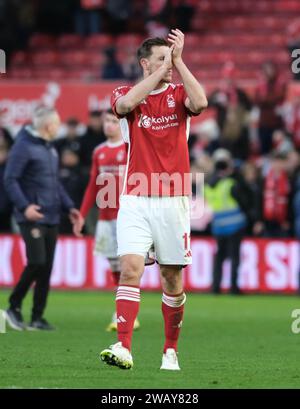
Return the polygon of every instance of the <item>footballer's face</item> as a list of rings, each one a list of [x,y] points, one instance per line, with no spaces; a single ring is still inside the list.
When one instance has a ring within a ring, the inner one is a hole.
[[[118,118],[114,115],[110,113],[106,113],[104,114],[103,125],[103,131],[106,137],[109,138],[115,138],[120,136],[120,127]]]
[[[47,139],[50,140],[54,140],[56,137],[58,133],[61,123],[61,121],[59,116],[56,112],[49,120],[45,125],[45,131],[47,135]]]
[[[147,58],[141,59],[141,63],[146,74],[146,76],[149,76],[163,65],[164,59],[166,55],[169,51],[169,47],[167,46],[153,46],[152,49],[152,54]],[[163,81],[168,83],[172,81],[172,68],[170,68],[166,74],[163,79]]]

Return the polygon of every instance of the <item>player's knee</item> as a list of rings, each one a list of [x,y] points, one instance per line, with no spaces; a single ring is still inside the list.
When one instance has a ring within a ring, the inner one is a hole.
[[[143,264],[143,260],[142,258],[141,260],[139,256],[134,256],[128,255],[130,256],[123,256],[121,259],[121,281],[124,282],[130,282],[134,281],[139,280],[142,274],[144,266]]]
[[[175,291],[180,287],[181,289],[182,285],[182,270],[177,268],[171,268],[162,266],[160,267],[161,273],[163,286],[169,290],[171,292]]]

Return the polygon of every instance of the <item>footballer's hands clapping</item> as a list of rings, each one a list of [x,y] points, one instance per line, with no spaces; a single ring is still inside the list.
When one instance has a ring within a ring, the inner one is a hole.
[[[174,48],[173,44],[169,49],[164,58],[163,66],[167,71],[172,69],[173,64],[172,59],[172,55]]]
[[[178,29],[172,29],[170,34],[168,36],[168,40],[172,45],[173,49],[172,56],[173,62],[174,64],[178,61],[182,59],[182,53],[184,45],[184,34]]]

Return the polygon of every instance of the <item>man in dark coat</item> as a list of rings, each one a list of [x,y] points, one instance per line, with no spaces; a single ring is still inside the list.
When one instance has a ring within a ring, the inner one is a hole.
[[[61,210],[69,213],[70,218],[73,223],[79,214],[75,207],[73,202],[67,194],[59,181],[58,155],[51,142],[57,134],[60,124],[59,114],[53,108],[40,107],[33,113],[33,126],[27,126],[20,131],[10,153],[4,175],[4,184],[9,197],[14,206],[14,214],[26,246],[27,264],[20,278],[9,299],[9,307],[5,313],[8,324],[14,329],[21,330],[26,329],[21,312],[22,302],[31,285],[35,282],[31,322],[27,328],[34,330],[49,330],[54,329],[43,317],[49,290],[50,276],[53,262]]]

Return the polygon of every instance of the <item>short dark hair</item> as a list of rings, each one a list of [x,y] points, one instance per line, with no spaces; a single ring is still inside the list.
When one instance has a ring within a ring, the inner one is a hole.
[[[73,117],[71,117],[67,119],[66,124],[69,126],[78,126],[79,122],[77,118]]]
[[[154,38],[149,38],[143,41],[143,42],[139,47],[137,51],[137,58],[139,62],[142,58],[148,58],[152,53],[152,47],[155,46],[165,46],[169,47],[169,43],[164,38],[156,37]]]
[[[103,112],[106,114],[110,114],[116,116],[112,109],[110,108],[109,108]]]
[[[98,118],[102,116],[102,111],[98,110],[93,110],[89,112],[89,117]]]

